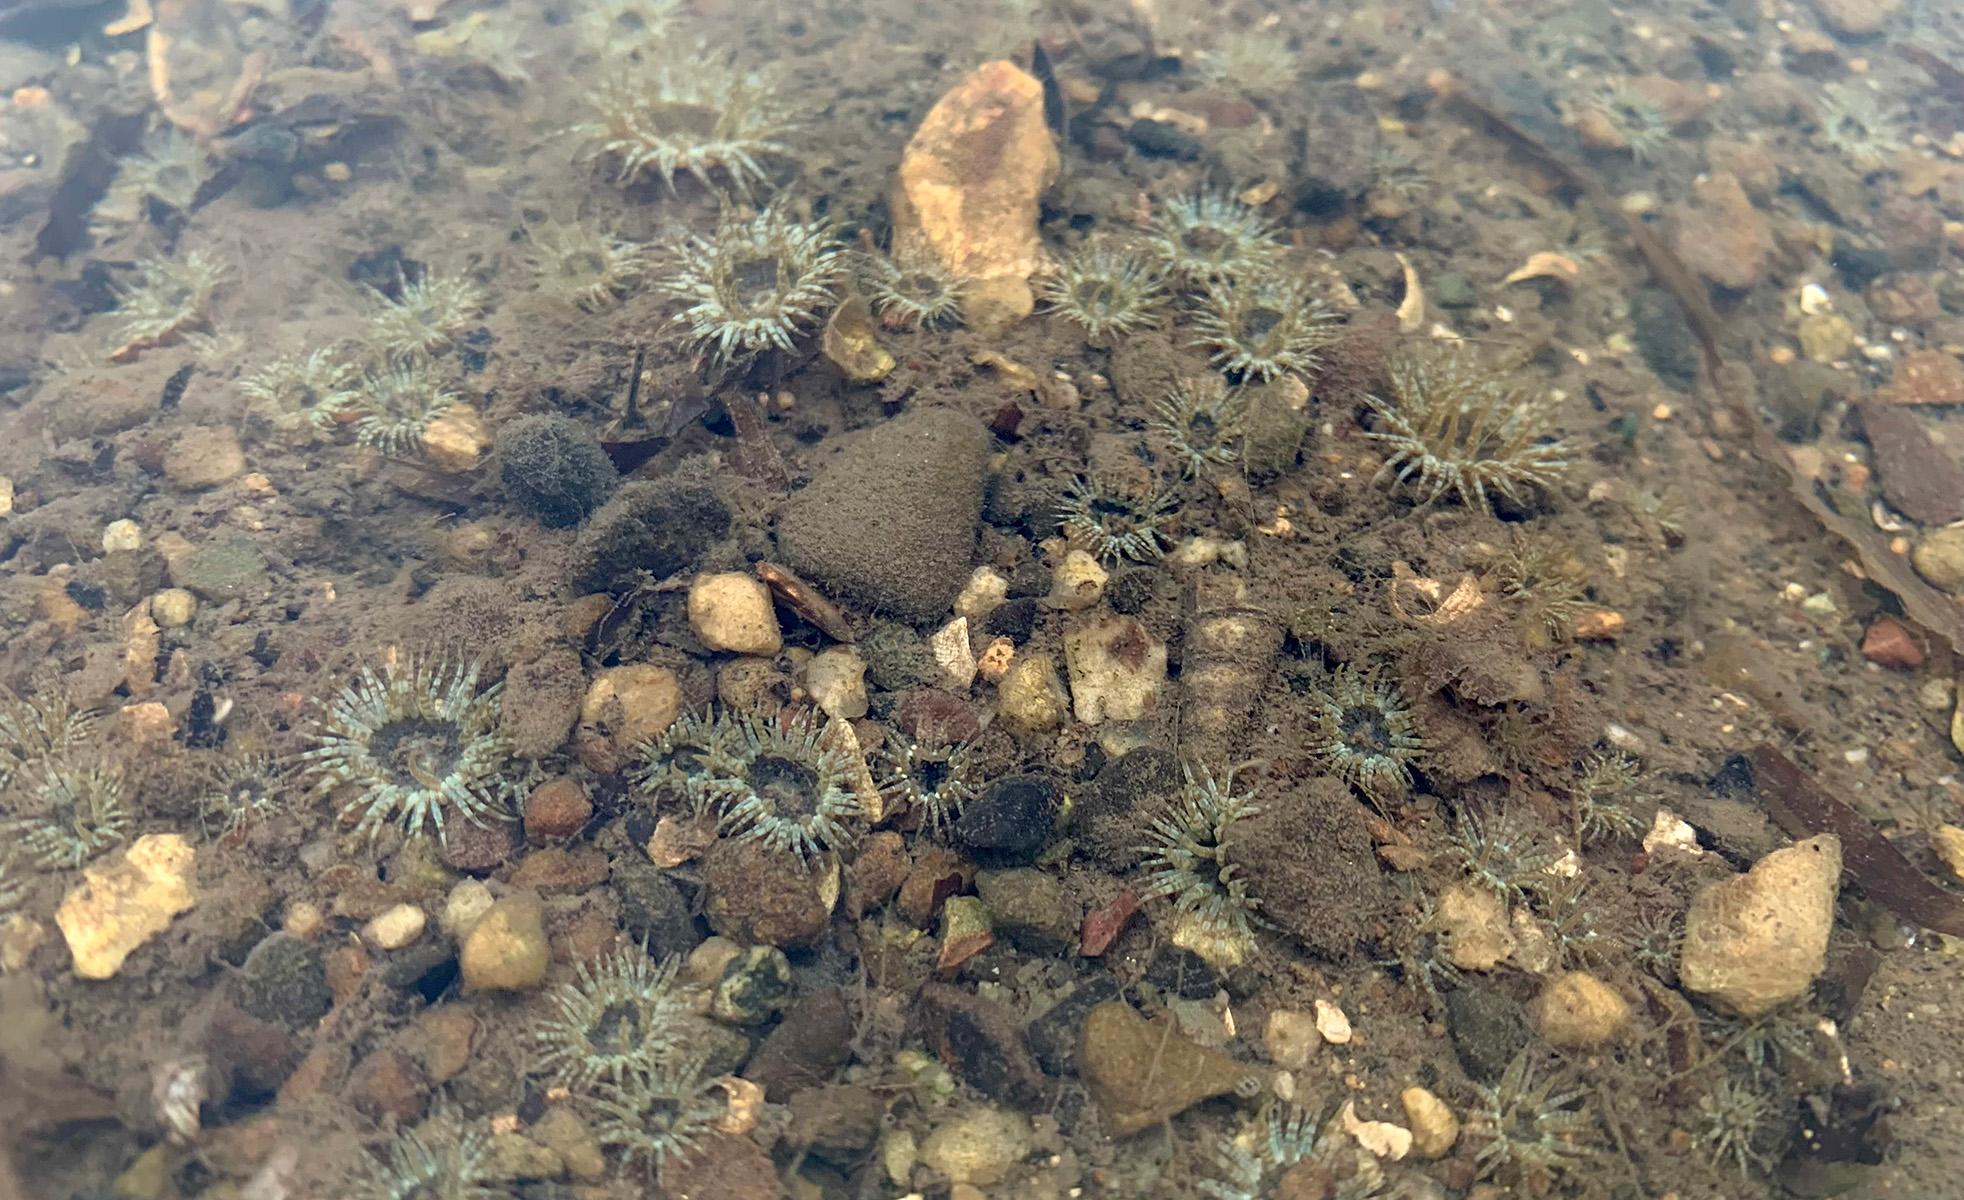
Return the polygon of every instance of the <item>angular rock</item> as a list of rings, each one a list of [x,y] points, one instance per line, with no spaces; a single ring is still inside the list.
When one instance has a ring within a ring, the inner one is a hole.
[[[1075,714],[1084,724],[1097,724],[1107,720],[1134,721],[1157,711],[1167,672],[1167,647],[1135,617],[1114,615],[1097,622],[1072,626],[1064,635],[1065,656]]]
[[[1705,887],[1695,896],[1687,913],[1678,975],[1686,989],[1707,996],[1744,1017],[1753,1017],[1804,995],[1825,964],[1842,863],[1840,839],[1826,833],[1767,854],[1744,875]]]
[[[793,1145],[807,1146],[820,1157],[839,1163],[850,1163],[872,1148],[878,1138],[886,1112],[886,1102],[872,1088],[851,1084],[839,1084],[803,1090],[793,1096],[790,1103],[790,1140]]]
[[[75,975],[85,979],[109,979],[118,972],[129,954],[168,927],[173,918],[193,907],[197,899],[194,887],[195,849],[179,834],[152,834],[139,838],[122,853],[83,869],[84,881],[63,899],[55,918],[72,956]]]
[[[757,579],[742,572],[721,572],[698,576],[688,592],[687,611],[692,630],[707,649],[747,655],[774,656],[782,646],[782,635],[769,589]]]
[[[1084,910],[1057,879],[1044,872],[1026,867],[997,871],[979,871],[976,876],[976,890],[992,916],[994,926],[1019,947],[1034,953],[1056,956],[1066,953],[1076,944]]]
[[[649,953],[656,958],[689,953],[700,940],[688,902],[677,887],[660,869],[636,856],[623,856],[612,865],[609,882],[618,904],[622,928],[632,938],[647,947]]]
[[[1030,734],[1045,733],[1063,724],[1070,711],[1070,701],[1052,655],[1041,653],[1017,654],[998,685],[999,718],[1012,730]]]
[[[1076,1054],[1081,1031],[1090,1012],[1099,1005],[1121,999],[1121,990],[1117,981],[1109,974],[1101,973],[1080,981],[1057,998],[1050,1008],[1031,1020],[1026,1028],[1026,1039],[1038,1061],[1046,1072],[1056,1077],[1076,1073]]]
[[[843,991],[835,988],[812,993],[794,1002],[751,1057],[742,1076],[764,1088],[767,1099],[774,1103],[782,1103],[795,1092],[828,1082],[836,1071],[849,1060],[856,1026],[850,1005]]]
[[[1007,1007],[947,984],[931,984],[922,989],[917,1005],[925,1039],[938,1058],[963,1082],[993,1100],[1033,1109],[1044,1101],[1046,1090],[1042,1073],[1028,1047],[1016,1016]]]
[[[1105,1115],[1105,1131],[1119,1138],[1152,1127],[1209,1098],[1233,1093],[1260,1070],[1193,1042],[1165,1026],[1166,1018],[1150,1022],[1120,1000],[1099,1005],[1087,1016],[1077,1051],[1077,1068],[1092,1096]]]
[[[1545,1039],[1559,1049],[1588,1049],[1609,1041],[1618,1035],[1628,1022],[1631,1012],[1628,1002],[1613,988],[1593,975],[1580,971],[1568,971],[1551,979],[1536,999],[1533,1011],[1535,1021]]]
[[[1676,248],[1688,266],[1714,285],[1738,291],[1748,290],[1760,281],[1774,250],[1773,234],[1765,216],[1757,210],[1736,177],[1718,172],[1693,183],[1698,202],[1681,216]]]
[[[951,409],[924,409],[902,415],[871,430],[822,467],[811,483],[786,502],[776,529],[780,552],[794,570],[826,587],[830,594],[919,621],[944,615],[970,573],[991,438],[976,420]]]

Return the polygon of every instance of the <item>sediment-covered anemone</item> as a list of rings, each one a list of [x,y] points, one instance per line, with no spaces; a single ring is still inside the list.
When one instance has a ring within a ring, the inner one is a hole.
[[[1546,394],[1526,388],[1505,373],[1483,369],[1460,354],[1403,354],[1388,365],[1389,396],[1366,396],[1377,426],[1367,436],[1384,444],[1389,454],[1377,477],[1411,484],[1424,505],[1454,493],[1468,506],[1487,507],[1497,495],[1520,504],[1528,487],[1551,487],[1571,465],[1572,446],[1551,436],[1554,403]]]
[[[979,782],[974,776],[970,750],[966,745],[890,738],[876,755],[875,766],[880,773],[879,787],[889,809],[905,805],[920,812],[922,827],[944,837],[960,814],[963,807],[979,793]]]
[[[720,786],[735,777],[740,767],[739,755],[744,740],[732,722],[720,713],[686,713],[677,718],[662,735],[635,748],[629,776],[642,793],[657,803],[666,796],[684,798],[694,815],[706,815],[727,788]]]
[[[1041,286],[1046,312],[1058,315],[1081,327],[1090,342],[1102,345],[1114,337],[1148,327],[1156,321],[1156,310],[1164,296],[1163,279],[1158,269],[1145,253],[1134,246],[1100,238],[1086,242],[1065,258]]]
[[[681,1051],[684,1033],[678,1019],[689,1010],[671,991],[680,961],[673,958],[657,963],[639,948],[626,948],[607,955],[594,965],[583,959],[576,964],[576,980],[557,986],[548,997],[551,1013],[532,1030],[539,1049],[539,1063],[557,1084],[578,1092],[601,1080],[618,1085],[631,1070]]]
[[[1267,271],[1274,265],[1281,248],[1274,238],[1274,228],[1266,218],[1228,193],[1210,188],[1163,200],[1154,218],[1149,244],[1168,274],[1189,286],[1202,286],[1211,281]]]
[[[1412,784],[1411,769],[1427,751],[1427,742],[1419,732],[1403,696],[1393,683],[1344,665],[1315,697],[1308,747],[1326,767],[1377,803],[1391,803],[1403,798]]]
[[[590,1125],[600,1145],[617,1149],[628,1162],[639,1164],[648,1175],[656,1175],[669,1160],[684,1157],[701,1145],[729,1111],[728,1098],[716,1081],[703,1079],[704,1064],[700,1055],[679,1052],[656,1059],[647,1059],[615,1081],[597,1083],[585,1100],[592,1114]]]
[[[95,724],[95,714],[76,709],[58,689],[44,689],[25,697],[0,692],[0,787],[5,787],[24,768],[64,756],[88,736]]]
[[[1573,639],[1577,620],[1593,608],[1585,596],[1589,580],[1587,568],[1568,545],[1552,537],[1530,535],[1516,531],[1509,551],[1502,557],[1497,574],[1498,591],[1502,600],[1521,615],[1524,637],[1536,648]]]
[[[391,456],[412,457],[420,453],[423,437],[430,425],[462,402],[459,394],[452,390],[432,364],[419,358],[393,363],[368,375],[346,400],[338,401],[336,411],[327,415],[330,420],[344,419],[340,414],[351,414],[356,441]]]
[[[201,819],[209,829],[215,826],[222,837],[265,819],[284,806],[291,777],[291,764],[269,753],[253,752],[220,755],[207,765],[198,804]]]
[[[1198,1192],[1211,1200],[1265,1200],[1285,1194],[1284,1180],[1302,1164],[1314,1164],[1327,1186],[1314,1194],[1333,1200],[1368,1200],[1383,1195],[1386,1183],[1382,1168],[1352,1137],[1331,1121],[1320,1121],[1313,1115],[1292,1105],[1276,1102],[1232,1139],[1215,1147],[1211,1177],[1197,1181]]]
[[[155,204],[181,212],[188,211],[212,173],[211,159],[200,142],[170,126],[148,134],[137,152],[119,161],[116,175],[104,197],[101,212],[139,220],[148,215],[147,205]]]
[[[1700,1120],[1696,1133],[1715,1167],[1730,1160],[1742,1176],[1750,1176],[1756,1168],[1763,1171],[1772,1169],[1772,1157],[1759,1146],[1767,1127],[1771,1107],[1763,1094],[1750,1085],[1727,1079],[1698,1099],[1698,1113]]]
[[[350,791],[341,814],[358,817],[357,831],[376,835],[385,824],[398,823],[413,838],[428,827],[444,839],[447,819],[456,816],[481,825],[485,819],[509,819],[510,782],[502,775],[512,749],[499,731],[501,682],[480,689],[480,665],[440,655],[404,655],[392,659],[380,672],[366,667],[322,706],[312,745],[300,757],[318,792]]]
[[[1661,107],[1629,82],[1618,82],[1600,89],[1585,104],[1601,116],[1622,139],[1634,159],[1640,163],[1652,163],[1672,139],[1671,124]]]
[[[898,260],[878,255],[865,256],[864,285],[870,305],[888,327],[897,329],[930,328],[959,321],[965,285],[936,262],[923,259]]]
[[[451,1128],[440,1118],[425,1126],[424,1131],[404,1130],[391,1141],[383,1158],[364,1157],[349,1173],[340,1194],[350,1200],[494,1200],[509,1195],[493,1178],[488,1139],[478,1130]]]
[[[528,229],[524,257],[542,292],[587,312],[597,312],[616,304],[646,268],[644,250],[639,244],[581,223],[548,222]]]
[[[1237,461],[1244,408],[1240,395],[1216,375],[1180,377],[1166,394],[1154,401],[1147,425],[1159,445],[1180,464],[1184,477],[1202,477]]]
[[[208,324],[213,295],[232,276],[229,267],[213,256],[197,249],[177,258],[150,257],[135,264],[133,276],[117,284],[118,306],[110,315],[111,335],[116,345],[111,358],[126,358],[146,348],[165,344]]]
[[[686,233],[668,252],[670,268],[656,284],[661,291],[682,306],[673,319],[694,342],[727,361],[770,350],[787,351],[836,299],[836,285],[845,255],[826,224],[795,221],[782,206],[772,205],[749,217],[726,211],[712,239]]]
[[[1581,838],[1585,844],[1638,838],[1650,829],[1655,806],[1636,793],[1641,773],[1641,762],[1621,751],[1592,755],[1585,763],[1573,789],[1578,815]]]
[[[1580,1088],[1563,1090],[1554,1076],[1538,1076],[1526,1049],[1515,1056],[1494,1086],[1477,1085],[1480,1102],[1469,1115],[1468,1133],[1481,1145],[1475,1156],[1480,1178],[1526,1188],[1529,1194],[1546,1195],[1564,1174],[1588,1164],[1595,1157],[1596,1121],[1581,1107],[1586,1093]]]
[[[768,79],[761,73],[743,70],[705,44],[652,44],[639,61],[618,62],[589,97],[590,118],[573,130],[588,142],[596,156],[617,161],[617,177],[623,184],[651,175],[672,192],[676,175],[691,174],[707,189],[722,187],[744,198],[767,182],[766,159],[790,153],[783,140],[790,124]]]
[[[1156,485],[1133,487],[1103,477],[1077,476],[1057,504],[1056,519],[1070,541],[1107,564],[1122,559],[1145,562],[1161,557],[1167,541],[1165,527],[1174,514],[1175,497]]]
[[[391,358],[406,359],[435,353],[456,343],[473,327],[485,306],[484,288],[466,275],[424,270],[412,279],[399,276],[394,296],[378,288],[369,288],[375,306],[369,321],[369,340]]]
[[[1256,273],[1229,280],[1216,280],[1204,285],[1191,319],[1195,335],[1194,344],[1208,350],[1212,364],[1232,376],[1265,381],[1287,374],[1308,374],[1318,366],[1320,349],[1333,339],[1337,326],[1335,314],[1301,280],[1268,273]]]
[[[1171,941],[1224,971],[1242,964],[1256,950],[1255,929],[1267,926],[1237,857],[1235,823],[1261,813],[1252,792],[1235,792],[1231,770],[1218,782],[1204,766],[1184,765],[1184,786],[1150,816],[1145,842],[1136,849],[1148,874],[1141,898],[1170,898],[1176,914]]]
[[[1452,852],[1469,881],[1511,902],[1521,899],[1553,882],[1549,871],[1563,856],[1564,851],[1543,829],[1509,812],[1484,820],[1469,810],[1458,815],[1453,832]]]
[[[807,869],[815,858],[844,847],[852,838],[852,825],[862,814],[862,805],[854,786],[854,765],[847,753],[821,743],[818,723],[808,713],[785,719],[761,719],[747,714],[736,719],[738,737],[730,774],[714,779],[709,785],[724,828],[740,839],[755,840],[772,849],[794,855]]]
[[[239,381],[239,389],[248,399],[281,413],[300,413],[321,426],[333,423],[335,416],[357,400],[357,371],[354,365],[334,351],[321,347],[302,355],[295,353],[281,355]]]
[[[131,823],[129,778],[122,769],[110,763],[63,757],[43,760],[20,772],[11,784],[13,817],[0,825],[22,856],[48,868],[75,868],[124,839]]]

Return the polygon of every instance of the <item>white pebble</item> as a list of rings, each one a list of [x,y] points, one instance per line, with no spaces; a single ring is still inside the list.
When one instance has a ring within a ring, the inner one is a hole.
[[[448,895],[440,921],[440,927],[454,938],[461,940],[474,928],[477,922],[496,900],[487,886],[481,881],[472,879],[459,882]]]
[[[143,543],[141,527],[133,520],[125,518],[112,522],[105,527],[102,536],[102,547],[105,553],[140,549]]]
[[[152,619],[162,628],[179,628],[187,625],[195,614],[198,602],[194,594],[183,588],[169,588],[157,592],[151,599],[150,606]]]
[[[363,927],[362,939],[375,948],[383,950],[396,950],[413,943],[422,935],[427,923],[427,917],[421,907],[402,902],[377,915]]]
[[[1347,1044],[1352,1038],[1352,1027],[1346,1014],[1335,1004],[1325,999],[1319,998],[1314,1001],[1316,1028],[1326,1043],[1337,1045]]]

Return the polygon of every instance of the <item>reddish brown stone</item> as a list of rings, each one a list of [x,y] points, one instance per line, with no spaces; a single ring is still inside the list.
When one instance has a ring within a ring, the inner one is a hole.
[[[1868,403],[1859,407],[1865,436],[1869,442],[1884,499],[1899,512],[1925,525],[1946,525],[1964,518],[1964,470],[1952,453],[1934,442],[1919,415],[1887,404]],[[1843,481],[1853,488],[1849,470],[1844,468]]]
[[[608,867],[606,856],[596,851],[571,851],[558,847],[550,847],[529,853],[511,873],[509,881],[514,887],[535,890],[543,894],[578,894],[599,885],[607,879]]]
[[[430,1083],[414,1061],[396,1048],[383,1048],[361,1061],[350,1074],[348,1082],[349,1096],[356,1110],[376,1121],[391,1116],[397,1123],[410,1124],[422,1115]]]
[[[979,737],[981,729],[979,719],[967,701],[946,691],[921,689],[909,693],[898,706],[895,719],[901,730],[916,741],[950,744],[970,742]]]
[[[803,870],[793,855],[771,851],[753,839],[718,841],[702,858],[702,873],[708,896],[705,912],[713,930],[742,943],[794,947],[812,944],[825,932],[831,912],[817,890],[818,873]]]
[[[417,1021],[411,1035],[417,1055],[426,1074],[433,1084],[442,1084],[460,1074],[467,1063],[478,1026],[475,1014],[453,1003],[427,1010]]]
[[[324,965],[326,983],[335,1004],[344,1004],[355,996],[360,987],[361,980],[371,965],[370,955],[360,945],[352,942],[336,948],[327,954]]]
[[[846,913],[855,920],[882,907],[893,899],[907,876],[911,865],[902,836],[894,831],[881,831],[873,834],[863,842],[850,869],[845,896]]]
[[[945,900],[966,890],[972,880],[972,871],[959,856],[943,848],[933,846],[916,860],[899,890],[899,909],[904,918],[917,928],[927,928],[936,918]]]
[[[472,874],[487,874],[511,860],[521,842],[519,822],[488,819],[481,824],[458,819],[446,822],[440,853],[441,860],[453,869]]]
[[[662,1195],[678,1200],[774,1200],[785,1195],[770,1156],[748,1137],[717,1133],[708,1138],[686,1157],[668,1159],[660,1173]]]
[[[1924,349],[1910,352],[1903,357],[1890,382],[1877,392],[1878,398],[1889,403],[1907,405],[1964,405],[1964,365],[1956,357],[1939,350]]]
[[[1882,666],[1900,669],[1913,669],[1921,665],[1925,658],[1925,652],[1909,629],[1900,620],[1886,615],[1871,624],[1865,633],[1861,645],[1862,652],[1868,660]]]
[[[1139,910],[1139,902],[1135,893],[1127,888],[1105,906],[1087,914],[1081,927],[1079,953],[1086,957],[1101,957],[1116,940]]]
[[[527,798],[524,809],[524,829],[528,840],[534,842],[565,840],[576,836],[583,830],[593,811],[593,807],[580,784],[570,778],[560,777],[549,781],[534,789]]]

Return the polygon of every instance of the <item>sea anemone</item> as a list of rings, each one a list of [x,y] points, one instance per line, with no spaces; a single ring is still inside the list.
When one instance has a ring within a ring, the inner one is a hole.
[[[425,1132],[403,1130],[390,1142],[385,1159],[364,1158],[350,1173],[341,1194],[351,1200],[494,1200],[506,1194],[493,1180],[488,1139],[476,1130],[448,1128],[448,1122],[440,1119],[425,1125]]]
[[[763,159],[790,154],[782,140],[789,124],[767,79],[759,73],[739,70],[727,57],[700,43],[693,48],[661,45],[650,49],[644,62],[620,62],[590,96],[591,119],[573,130],[589,142],[597,156],[618,160],[617,177],[623,184],[651,174],[673,193],[676,174],[692,174],[705,188],[716,189],[719,181],[738,196],[747,197],[767,180]]]
[[[1517,532],[1496,574],[1500,598],[1521,616],[1529,643],[1537,649],[1573,639],[1577,620],[1595,608],[1585,597],[1589,579],[1588,570],[1569,546],[1553,538]]]
[[[557,1084],[575,1091],[583,1091],[599,1079],[618,1085],[628,1073],[649,1061],[667,1057],[681,1050],[682,1032],[676,1019],[690,1010],[671,990],[680,961],[672,957],[658,964],[639,948],[627,948],[603,957],[596,966],[583,959],[576,964],[576,981],[559,985],[550,995],[551,1015],[536,1023],[533,1033],[540,1048],[539,1062]]]
[[[165,344],[207,324],[210,304],[218,288],[230,278],[231,270],[212,255],[193,250],[179,259],[147,258],[135,264],[133,278],[115,285],[119,303],[112,315],[112,337],[118,345],[110,357],[119,361],[147,348]]]
[[[283,807],[290,784],[291,764],[265,752],[220,755],[206,767],[203,789],[198,802],[201,820],[220,825],[221,838],[266,818]]]
[[[1278,1102],[1249,1124],[1238,1135],[1214,1148],[1213,1177],[1197,1181],[1197,1192],[1211,1200],[1268,1200],[1289,1191],[1282,1182],[1299,1164],[1312,1163],[1322,1169],[1314,1174],[1326,1178],[1328,1187],[1312,1193],[1333,1200],[1366,1200],[1383,1195],[1386,1183],[1380,1164],[1334,1122],[1323,1121],[1295,1106]]]
[[[180,212],[187,212],[212,174],[210,157],[199,142],[170,126],[147,135],[140,150],[120,161],[115,178],[104,197],[103,210],[138,220],[146,216],[152,204]]]
[[[878,786],[890,809],[905,805],[920,813],[923,827],[944,836],[967,804],[980,791],[967,745],[891,738],[877,752],[875,764],[881,772]]]
[[[375,836],[386,823],[399,822],[412,838],[429,826],[443,839],[447,811],[481,825],[486,817],[509,819],[510,782],[501,775],[512,749],[499,731],[501,683],[479,689],[480,666],[437,656],[400,655],[392,658],[380,673],[366,667],[323,706],[312,747],[300,756],[320,792],[352,790],[341,809],[343,817],[359,815],[357,829]]]
[[[1676,970],[1683,942],[1683,926],[1676,913],[1652,910],[1639,913],[1634,932],[1629,944],[1632,957],[1639,966],[1666,983],[1676,983]]]
[[[1587,106],[1606,120],[1627,146],[1632,157],[1639,163],[1651,163],[1672,140],[1671,124],[1661,107],[1628,82],[1617,82],[1601,89],[1587,101]]]
[[[794,221],[782,205],[773,205],[748,218],[726,211],[712,239],[686,233],[667,255],[673,269],[656,286],[682,307],[673,318],[697,344],[712,349],[723,362],[769,350],[790,351],[796,340],[836,299],[835,285],[846,258],[827,225]]]
[[[1581,838],[1587,844],[1639,838],[1651,828],[1651,820],[1642,809],[1633,806],[1631,801],[1644,799],[1633,794],[1641,774],[1641,763],[1624,752],[1592,755],[1586,762],[1572,792],[1578,810]]]
[[[1211,363],[1231,376],[1267,381],[1285,374],[1313,372],[1320,360],[1319,350],[1331,341],[1338,325],[1333,311],[1311,294],[1308,285],[1298,280],[1262,273],[1233,280],[1213,280],[1204,286],[1191,321],[1197,335],[1193,344],[1209,350]]]
[[[1203,52],[1198,59],[1200,77],[1231,87],[1249,97],[1272,96],[1283,92],[1294,83],[1301,68],[1302,58],[1289,45],[1286,39],[1274,29],[1247,29],[1228,34],[1215,49]]]
[[[0,857],[0,916],[8,913],[18,907],[25,893],[25,884],[18,878],[13,875],[13,865],[10,857]]]
[[[596,312],[616,304],[645,269],[643,248],[638,244],[579,223],[567,224],[551,222],[528,229],[524,258],[542,291],[587,312]]]
[[[462,401],[437,374],[436,368],[425,360],[413,359],[392,364],[365,377],[357,390],[334,411],[324,410],[326,420],[338,419],[339,412],[354,413],[353,426],[357,442],[396,457],[412,457],[420,452],[423,437],[430,425]]]
[[[1580,1105],[1586,1094],[1579,1088],[1558,1091],[1554,1078],[1537,1078],[1527,1050],[1516,1055],[1493,1087],[1477,1085],[1480,1102],[1469,1116],[1468,1131],[1480,1145],[1475,1159],[1480,1177],[1527,1189],[1527,1194],[1545,1195],[1564,1173],[1587,1164],[1595,1157],[1596,1122]]]
[[[965,284],[936,263],[926,259],[897,260],[883,256],[862,256],[866,265],[864,285],[871,306],[890,329],[930,328],[959,321]]]
[[[369,321],[369,338],[390,357],[401,360],[435,353],[456,343],[473,327],[485,306],[485,294],[480,285],[465,275],[423,272],[411,280],[398,275],[396,294],[371,287],[369,291],[377,306]]]
[[[683,714],[659,737],[636,748],[629,776],[641,791],[657,803],[664,797],[682,797],[697,816],[710,810],[720,792],[717,785],[733,780],[740,767],[741,735],[727,718],[712,712]]]
[[[13,781],[15,796],[10,805],[18,815],[0,826],[13,836],[18,852],[46,868],[75,868],[123,839],[132,821],[128,806],[131,788],[123,770],[106,762],[54,758],[41,761]]]
[[[1549,871],[1565,853],[1537,826],[1506,813],[1490,821],[1483,821],[1470,811],[1460,813],[1453,830],[1453,855],[1470,882],[1508,900],[1521,899],[1553,882]]]
[[[1457,355],[1403,355],[1389,364],[1390,398],[1365,397],[1379,424],[1367,436],[1386,444],[1390,454],[1376,477],[1412,484],[1425,505],[1453,492],[1468,506],[1487,507],[1497,495],[1519,504],[1529,486],[1549,487],[1571,466],[1569,444],[1547,436],[1555,405],[1546,394],[1523,389],[1505,374],[1482,370]]]
[[[1698,1111],[1701,1122],[1695,1134],[1705,1145],[1715,1167],[1730,1158],[1742,1176],[1750,1176],[1756,1168],[1762,1171],[1771,1169],[1771,1157],[1756,1145],[1769,1115],[1769,1106],[1765,1097],[1753,1087],[1728,1079],[1698,1099]]]
[[[1411,787],[1411,767],[1423,757],[1429,745],[1416,729],[1414,719],[1399,689],[1392,683],[1345,665],[1334,674],[1327,687],[1316,695],[1307,747],[1326,767],[1380,805],[1403,799]]]
[[[1149,874],[1140,898],[1171,898],[1176,914],[1171,942],[1194,953],[1222,971],[1236,968],[1254,952],[1256,927],[1268,925],[1260,915],[1261,901],[1251,893],[1236,855],[1236,822],[1261,813],[1252,792],[1234,792],[1231,770],[1218,783],[1204,767],[1184,764],[1184,786],[1151,817],[1145,843],[1137,849]]]
[[[282,412],[302,413],[317,424],[327,425],[357,401],[356,367],[333,350],[320,348],[303,355],[285,353],[239,381],[239,389],[248,399]]]
[[[1164,528],[1174,514],[1176,498],[1155,484],[1135,488],[1102,477],[1077,476],[1058,503],[1056,519],[1068,539],[1107,564],[1123,559],[1144,562],[1160,558],[1168,538]]]
[[[1238,392],[1230,389],[1218,376],[1208,375],[1200,378],[1180,377],[1168,392],[1154,401],[1147,424],[1158,442],[1181,465],[1183,476],[1194,479],[1235,463],[1245,407]]]
[[[1163,200],[1153,222],[1150,245],[1169,274],[1187,285],[1198,287],[1230,277],[1263,272],[1273,268],[1280,251],[1271,222],[1227,192],[1205,189]]]
[[[1156,309],[1164,294],[1161,275],[1148,257],[1133,246],[1095,238],[1072,252],[1042,284],[1046,310],[1080,326],[1091,343],[1104,346],[1114,337],[1150,326],[1156,319]]]
[[[731,774],[712,780],[708,786],[722,815],[722,826],[740,839],[756,840],[773,850],[794,855],[808,869],[813,859],[843,846],[852,838],[850,824],[862,815],[862,804],[854,788],[853,763],[846,753],[821,743],[817,723],[808,712],[786,720],[757,718],[746,714],[736,719],[738,739]]]
[[[599,1082],[586,1099],[593,1115],[592,1131],[602,1146],[618,1149],[627,1161],[639,1163],[650,1176],[657,1174],[668,1160],[685,1156],[698,1147],[728,1113],[728,1100],[717,1081],[703,1079],[703,1058],[679,1053],[645,1060],[615,1082]]]
[[[0,692],[0,787],[5,787],[24,768],[64,756],[87,737],[95,726],[96,714],[75,709],[59,689],[42,689],[25,698]]]

